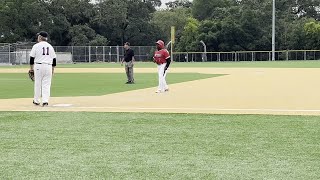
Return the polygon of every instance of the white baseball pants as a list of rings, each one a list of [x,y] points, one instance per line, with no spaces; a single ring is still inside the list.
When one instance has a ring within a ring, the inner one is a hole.
[[[158,65],[158,73],[159,81],[158,90],[162,92],[164,92],[167,88],[168,90],[168,86],[166,82],[166,78],[165,80],[167,74],[167,70],[166,72],[165,69],[166,63],[165,63]]]
[[[40,99],[42,96],[42,103],[49,103],[51,85],[52,75],[52,65],[46,64],[35,64],[34,67],[35,80],[34,85],[34,100],[36,103],[40,103]]]

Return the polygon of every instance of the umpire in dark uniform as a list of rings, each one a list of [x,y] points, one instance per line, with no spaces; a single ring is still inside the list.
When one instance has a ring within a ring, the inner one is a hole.
[[[127,41],[124,45],[125,50],[124,57],[121,62],[121,64],[122,66],[125,61],[125,69],[127,76],[128,82],[127,80],[126,84],[134,84],[133,69],[135,59],[134,58],[134,52],[130,47],[130,43],[128,42]]]

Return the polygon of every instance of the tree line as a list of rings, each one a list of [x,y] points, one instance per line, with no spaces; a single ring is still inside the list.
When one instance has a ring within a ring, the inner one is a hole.
[[[94,46],[107,45],[121,45],[127,41],[134,45],[153,45],[157,39],[170,40],[170,26],[176,26],[176,38],[175,51],[198,51],[202,50],[201,40],[207,44],[208,51],[238,51],[271,50],[272,22],[272,0],[195,0],[191,2],[187,0],[177,0],[166,3],[167,9],[159,9],[161,0],[101,0],[93,4],[88,0],[4,0],[0,3],[0,42],[13,43],[19,41],[34,41],[36,32],[43,30],[49,32],[52,45],[62,46],[73,45],[77,46],[90,45]],[[281,0],[276,0],[276,49],[320,49],[320,25],[319,21],[320,0],[297,0],[293,1]]]

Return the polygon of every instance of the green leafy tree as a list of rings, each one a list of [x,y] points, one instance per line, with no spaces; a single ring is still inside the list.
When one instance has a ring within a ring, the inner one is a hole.
[[[95,8],[97,12],[95,16],[92,19],[90,23],[92,28],[95,29],[98,34],[100,34],[109,39],[112,45],[116,45],[121,43],[121,41],[123,34],[123,29],[125,29],[128,23],[126,18],[127,16],[127,1],[125,0],[105,0],[95,5]]]
[[[100,34],[106,37],[110,40],[110,45],[122,45],[125,41],[129,41],[133,44],[146,45],[150,45],[150,42],[154,42],[157,31],[152,23],[151,24],[152,13],[156,11],[154,7],[162,5],[160,0],[147,0],[143,1],[139,0],[133,0],[129,1],[125,0],[104,0],[95,6],[97,12],[95,16],[91,21],[92,27]]]
[[[320,23],[316,21],[312,20],[313,21],[307,22],[304,26],[304,28],[307,40],[306,47],[309,49],[319,49],[320,47]]]
[[[188,0],[177,0],[173,1],[166,3],[167,8],[171,9],[182,8],[191,8],[192,6],[192,2]]]
[[[87,25],[75,25],[70,28],[71,44],[71,45],[78,46],[89,45],[90,41],[92,41],[96,36],[96,34],[94,30]]]
[[[49,32],[51,40],[52,40],[52,44],[57,45],[67,45],[74,44],[74,37],[69,33],[74,30],[71,27],[79,25],[85,25],[89,24],[90,20],[95,14],[93,7],[93,3],[92,5],[89,0],[52,0],[50,1],[42,1],[42,6],[46,8],[48,12],[45,18],[47,20],[42,20],[43,24],[41,28]],[[84,36],[82,39],[85,40]]]
[[[236,1],[230,0],[194,0],[193,2],[192,11],[193,17],[199,20],[212,19],[220,19],[226,16],[229,12],[228,13],[228,8],[236,4]]]
[[[208,52],[209,51],[219,51],[219,45],[221,41],[220,37],[221,31],[221,23],[216,22],[211,20],[204,20],[206,21],[202,21],[199,27],[199,30],[198,41],[203,41],[206,43]]]
[[[157,29],[152,25],[151,21],[152,17],[152,13],[156,11],[152,1],[131,0],[133,1],[128,2],[128,8],[126,16],[126,23],[123,27],[122,31],[123,33],[122,39],[122,44],[126,41],[132,42],[130,43],[132,44],[147,45],[153,45],[155,41],[155,37],[154,37],[157,32]]]
[[[13,43],[17,41],[25,41],[34,36],[34,32],[33,31],[35,26],[39,25],[37,18],[42,16],[44,12],[42,11],[38,1],[34,0],[16,1],[10,0],[12,1],[7,1],[1,2],[0,12],[0,16],[1,28],[0,26],[1,41],[4,42]]]
[[[92,46],[105,46],[109,44],[109,43],[108,39],[103,36],[102,36],[98,34],[98,35],[95,36],[94,39],[89,42],[89,45]]]
[[[307,42],[306,44],[307,39],[306,34],[304,30],[304,25],[310,20],[307,18],[300,18],[302,19],[296,20],[292,23],[288,24],[287,39],[287,47],[279,48],[282,49],[298,49],[296,50],[308,49],[307,45],[306,47]]]
[[[199,42],[197,42],[197,38],[199,34],[199,29],[200,23],[197,19],[193,18],[188,18],[187,22],[182,33],[182,35],[179,42],[177,43],[177,47],[176,45],[178,51],[194,51]]]
[[[170,41],[171,37],[171,26],[175,26],[176,32],[176,40],[179,41],[183,31],[189,17],[190,19],[191,15],[190,9],[184,8],[175,8],[177,9],[156,11],[153,15],[152,22],[160,32],[162,36],[160,36],[163,40],[167,42]]]

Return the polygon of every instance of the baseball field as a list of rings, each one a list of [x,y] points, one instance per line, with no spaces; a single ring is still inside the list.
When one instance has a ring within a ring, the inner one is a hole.
[[[56,70],[52,85],[52,97],[47,108],[32,105],[33,85],[27,76],[27,66],[0,67],[0,179],[320,179],[320,86],[317,79],[320,75],[320,61],[293,61],[289,62],[244,62],[222,63],[172,63],[167,79],[171,91],[156,95],[157,75],[155,65],[151,63],[139,63],[134,67],[136,84],[126,86],[126,78],[123,67],[118,64],[84,64],[60,65]]]

